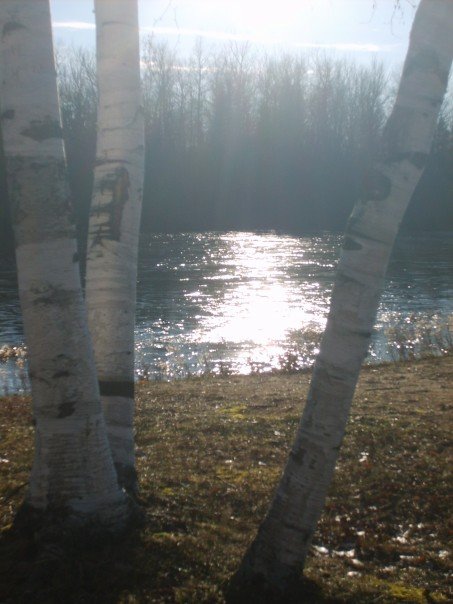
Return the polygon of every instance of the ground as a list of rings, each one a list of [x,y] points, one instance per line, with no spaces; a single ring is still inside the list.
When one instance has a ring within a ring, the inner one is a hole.
[[[17,396],[0,399],[0,528],[0,603],[30,602],[139,603],[144,602],[223,603],[222,588],[237,565],[264,514],[289,449],[308,389],[309,373],[284,373],[243,377],[210,376],[171,382],[142,382],[137,389],[137,456],[145,523],[118,541],[92,543],[89,551],[76,544],[39,548],[36,541],[9,528],[25,492],[32,456],[32,426],[29,400]],[[393,602],[433,603],[450,601],[448,587],[451,559],[448,552],[453,368],[453,355],[368,368],[362,372],[336,474],[306,569],[308,602],[388,603]]]

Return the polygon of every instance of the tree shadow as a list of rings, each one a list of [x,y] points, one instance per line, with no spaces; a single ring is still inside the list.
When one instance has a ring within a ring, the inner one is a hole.
[[[340,604],[340,600],[324,596],[321,586],[317,582],[302,575],[298,578],[294,578],[284,586],[283,590],[278,590],[273,586],[258,576],[253,577],[248,583],[240,580],[236,574],[225,588],[225,596],[227,604],[248,604],[252,603],[261,604]]]
[[[196,575],[200,572],[187,550],[179,547],[177,536],[187,529],[179,523],[164,525],[151,518],[146,518],[142,523],[131,526],[120,537],[89,530],[68,533],[61,538],[41,538],[39,534],[16,524],[3,531],[0,536],[0,603],[7,604],[64,602],[116,604],[122,597],[128,602],[140,602],[144,601],[175,602],[175,590],[183,584],[185,576],[181,571],[188,568]]]
[[[42,540],[35,534],[14,525],[0,534],[0,603],[5,604],[47,604],[51,602],[112,604],[119,602],[182,602],[244,604],[290,604],[294,603],[337,604],[337,600],[327,599],[316,582],[303,578],[293,583],[284,596],[266,591],[257,583],[235,592],[228,589],[228,585],[219,585],[189,548],[183,548],[177,538],[185,533],[186,527],[181,523],[160,522],[148,517],[141,526],[133,526],[120,536],[107,535],[91,531],[68,535],[64,539]]]

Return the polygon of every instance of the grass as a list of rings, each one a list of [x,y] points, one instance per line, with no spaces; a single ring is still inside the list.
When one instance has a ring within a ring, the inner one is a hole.
[[[146,523],[118,541],[93,543],[83,552],[76,543],[38,549],[36,542],[10,529],[15,513],[24,495],[32,457],[32,432],[29,400],[18,397],[4,397],[0,405],[1,454],[0,465],[0,602],[131,603],[152,602],[223,603],[222,587],[236,568],[267,507],[289,449],[308,388],[308,373],[193,378],[172,382],[142,382],[137,391],[137,458]],[[305,570],[311,586],[305,602],[394,603],[449,602],[450,558],[448,554],[450,488],[453,355],[363,369],[335,478]]]

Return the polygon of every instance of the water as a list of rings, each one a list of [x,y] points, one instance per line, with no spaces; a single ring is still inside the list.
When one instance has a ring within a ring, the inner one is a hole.
[[[277,369],[296,369],[311,364],[316,353],[327,315],[335,265],[338,259],[341,237],[329,234],[306,237],[296,237],[270,232],[228,232],[146,236],[142,238],[140,253],[136,337],[136,371],[138,377],[165,379],[205,373],[247,373]],[[429,352],[439,352],[451,345],[453,308],[453,234],[445,234],[399,238],[390,266],[369,358],[373,361],[407,358]],[[20,345],[23,339],[19,308],[11,269],[0,266],[2,305],[0,312],[0,345]],[[0,378],[9,392],[24,388],[24,371],[12,360],[0,365]]]

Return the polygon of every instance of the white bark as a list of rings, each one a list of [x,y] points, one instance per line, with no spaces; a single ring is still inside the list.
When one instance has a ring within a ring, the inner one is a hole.
[[[423,170],[431,145],[441,104],[445,93],[453,54],[453,0],[421,0],[413,25],[409,48],[395,105],[384,132],[382,154],[370,178],[362,201],[356,205],[346,231],[341,258],[337,270],[329,317],[318,358],[316,362],[306,405],[294,445],[270,509],[232,584],[232,590],[260,582],[279,597],[301,573],[317,521],[322,511],[343,436],[361,365],[368,349],[390,253],[404,213]]]
[[[28,349],[35,427],[35,455],[27,501],[34,510],[48,513],[65,511],[73,519],[85,520],[94,516],[109,523],[122,519],[126,513],[125,496],[119,489],[108,445],[80,281],[74,228],[70,220],[70,208],[55,74],[49,0],[2,0],[0,7],[2,78],[1,88],[2,128],[15,235],[20,300]]]
[[[134,407],[134,337],[137,259],[144,167],[144,124],[140,86],[138,15],[137,0],[96,0],[97,52],[98,82],[99,92],[97,150],[93,199],[90,217],[87,258],[86,293],[90,330],[92,335],[103,406],[112,453],[120,484],[132,492],[136,489],[133,419]]]

